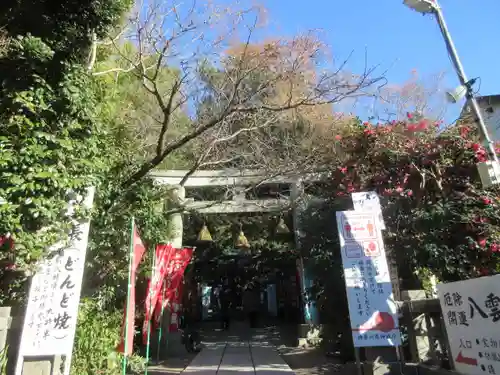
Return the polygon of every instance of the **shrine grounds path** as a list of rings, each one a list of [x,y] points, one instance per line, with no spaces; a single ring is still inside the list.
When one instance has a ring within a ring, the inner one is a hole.
[[[357,373],[355,367],[350,364],[341,364],[339,360],[325,356],[320,349],[304,349],[295,347],[289,333],[294,331],[294,327],[270,327],[251,329],[244,323],[234,323],[228,332],[207,327],[202,330],[203,349],[198,355],[191,355],[187,353],[183,356],[168,359],[159,366],[151,367],[148,373],[152,375],[241,375],[323,375],[332,374],[349,375]]]

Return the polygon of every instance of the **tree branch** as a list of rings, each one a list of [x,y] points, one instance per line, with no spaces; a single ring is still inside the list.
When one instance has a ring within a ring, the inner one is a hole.
[[[97,72],[93,72],[92,75],[95,76],[99,76],[111,73],[126,73],[130,72],[135,69],[135,66],[131,66],[128,68],[113,68],[103,71]]]
[[[268,119],[267,121],[260,125],[252,127],[240,129],[233,133],[228,136],[215,139],[207,148],[205,152],[201,154],[190,170],[185,175],[180,182],[181,187],[185,184],[189,178],[197,169],[203,165],[207,166],[209,165],[213,166],[214,165],[221,164],[238,159],[240,155],[227,159],[205,163],[202,162],[208,157],[214,146],[220,143],[227,142],[235,138],[239,135],[246,132],[251,132],[268,126],[275,121],[274,117],[273,119]]]
[[[94,30],[92,33],[92,43],[90,53],[88,59],[87,66],[87,70],[90,71],[92,70],[95,64],[97,55],[97,36]]]
[[[163,101],[159,92],[156,84],[154,85],[155,89],[154,94],[158,101],[161,106],[162,111],[164,116],[162,126],[159,133],[157,145],[156,150],[156,155],[158,156],[162,154],[164,143],[164,139],[170,123],[171,117],[173,113],[172,108],[175,97],[181,87],[182,83],[182,77],[181,80],[176,81],[173,86],[171,90],[168,102],[165,107]]]

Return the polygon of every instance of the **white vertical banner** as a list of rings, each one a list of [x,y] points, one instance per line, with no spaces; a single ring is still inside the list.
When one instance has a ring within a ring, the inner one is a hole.
[[[16,366],[16,375],[21,375],[24,357],[53,356],[65,355],[65,364],[64,375],[69,375],[74,340],[78,313],[90,224],[90,218],[76,224],[74,238],[70,239],[69,245],[48,259],[42,260],[36,272],[32,278]],[[93,206],[94,188],[89,188],[82,207],[89,209]],[[74,202],[70,202],[68,212],[72,213],[74,209]]]
[[[384,245],[378,219],[377,212],[342,211],[336,213],[337,224],[339,236],[344,273],[353,341],[355,347],[388,346],[399,346],[401,342],[397,312],[393,294],[391,280],[386,257]]]
[[[351,193],[351,197],[353,202],[353,207],[355,211],[372,212],[377,213],[377,217],[380,224],[380,229],[385,230],[386,228],[382,213],[380,201],[378,194],[374,191],[370,191],[366,192],[359,192]]]

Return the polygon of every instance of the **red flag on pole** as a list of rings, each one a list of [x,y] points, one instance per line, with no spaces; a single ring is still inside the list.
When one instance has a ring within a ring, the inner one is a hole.
[[[171,257],[172,257],[176,250],[169,244],[161,244],[156,246],[155,257],[155,266],[153,272],[152,280],[149,282],[147,294],[145,302],[145,317],[142,329],[143,341],[145,345],[147,342],[147,336],[148,326],[151,320],[153,313],[162,290],[163,281],[167,270],[167,266]]]
[[[177,251],[175,255],[171,260],[167,271],[166,280],[166,286],[164,299],[165,299],[164,303],[170,311],[171,315],[169,330],[171,332],[177,331],[178,327],[178,315],[181,309],[182,299],[182,283],[184,276],[185,269],[191,260],[193,253],[193,248],[184,248],[184,249]]]
[[[146,250],[146,249],[140,237],[135,224],[132,224],[133,227],[132,232],[132,239],[130,249],[128,292],[127,300],[124,314],[121,338],[120,342],[117,348],[118,351],[128,355],[132,354],[135,329],[135,286],[136,272],[139,265]],[[126,352],[124,349],[125,345],[125,341],[127,341],[126,348]]]
[[[193,249],[189,248],[185,248],[181,250],[177,250],[175,256],[170,258],[167,268],[162,290],[156,304],[154,312],[154,324],[155,328],[159,327],[162,314],[165,309],[169,310],[171,314],[171,322],[169,325],[169,331],[172,332],[176,331],[178,327],[178,315],[181,310],[184,272],[192,257]]]

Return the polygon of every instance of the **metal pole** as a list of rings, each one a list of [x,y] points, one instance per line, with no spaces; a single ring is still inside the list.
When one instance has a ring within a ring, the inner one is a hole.
[[[149,309],[150,313],[149,320],[147,326],[147,337],[146,356],[146,360],[145,375],[148,375],[148,370],[150,358],[150,354],[151,324],[151,320],[153,317],[152,310],[153,304],[152,306],[153,283],[153,281],[157,272],[156,267],[157,267],[156,262],[156,253],[153,249],[152,254],[152,273],[150,281],[149,302]]]
[[[123,355],[122,374],[126,375],[127,369],[127,360],[129,345],[129,325],[130,323],[134,324],[134,322],[129,322],[130,299],[132,291],[132,271],[134,259],[134,232],[135,226],[134,217],[132,217],[131,220],[130,248],[129,255],[129,269],[128,273],[127,296],[125,316],[125,324],[124,347]]]
[[[162,289],[162,297],[161,301],[162,301],[161,307],[160,318],[160,322],[158,338],[158,343],[157,347],[156,360],[157,364],[159,364],[160,360],[159,361],[160,355],[160,349],[162,336],[163,320],[164,307],[164,303],[163,299],[165,298],[165,280],[163,280]]]
[[[294,239],[295,245],[297,250],[300,250],[299,225],[298,214],[299,216],[299,198],[302,192],[303,188],[302,182],[299,178],[298,180],[294,181],[291,188],[291,197],[293,205],[293,210],[292,214],[293,222]],[[307,289],[305,283],[306,282],[305,275],[305,269],[302,255],[299,255],[297,267],[299,268],[300,284],[300,289],[302,296],[302,303],[304,311],[304,320],[306,324],[312,324],[312,317],[307,299]]]
[[[354,350],[356,365],[357,371],[357,375],[363,375],[363,367],[361,362],[360,349],[357,347],[355,347]]]
[[[457,51],[446,23],[441,9],[437,1],[438,0],[434,0],[434,4],[433,6],[434,12],[448,51],[448,53],[452,61],[460,82],[467,90],[466,96],[478,121],[481,132],[488,147],[488,152],[491,160],[498,163],[498,160],[493,142],[490,137],[479,106],[475,98],[471,88],[468,84],[468,80],[458,55]]]

